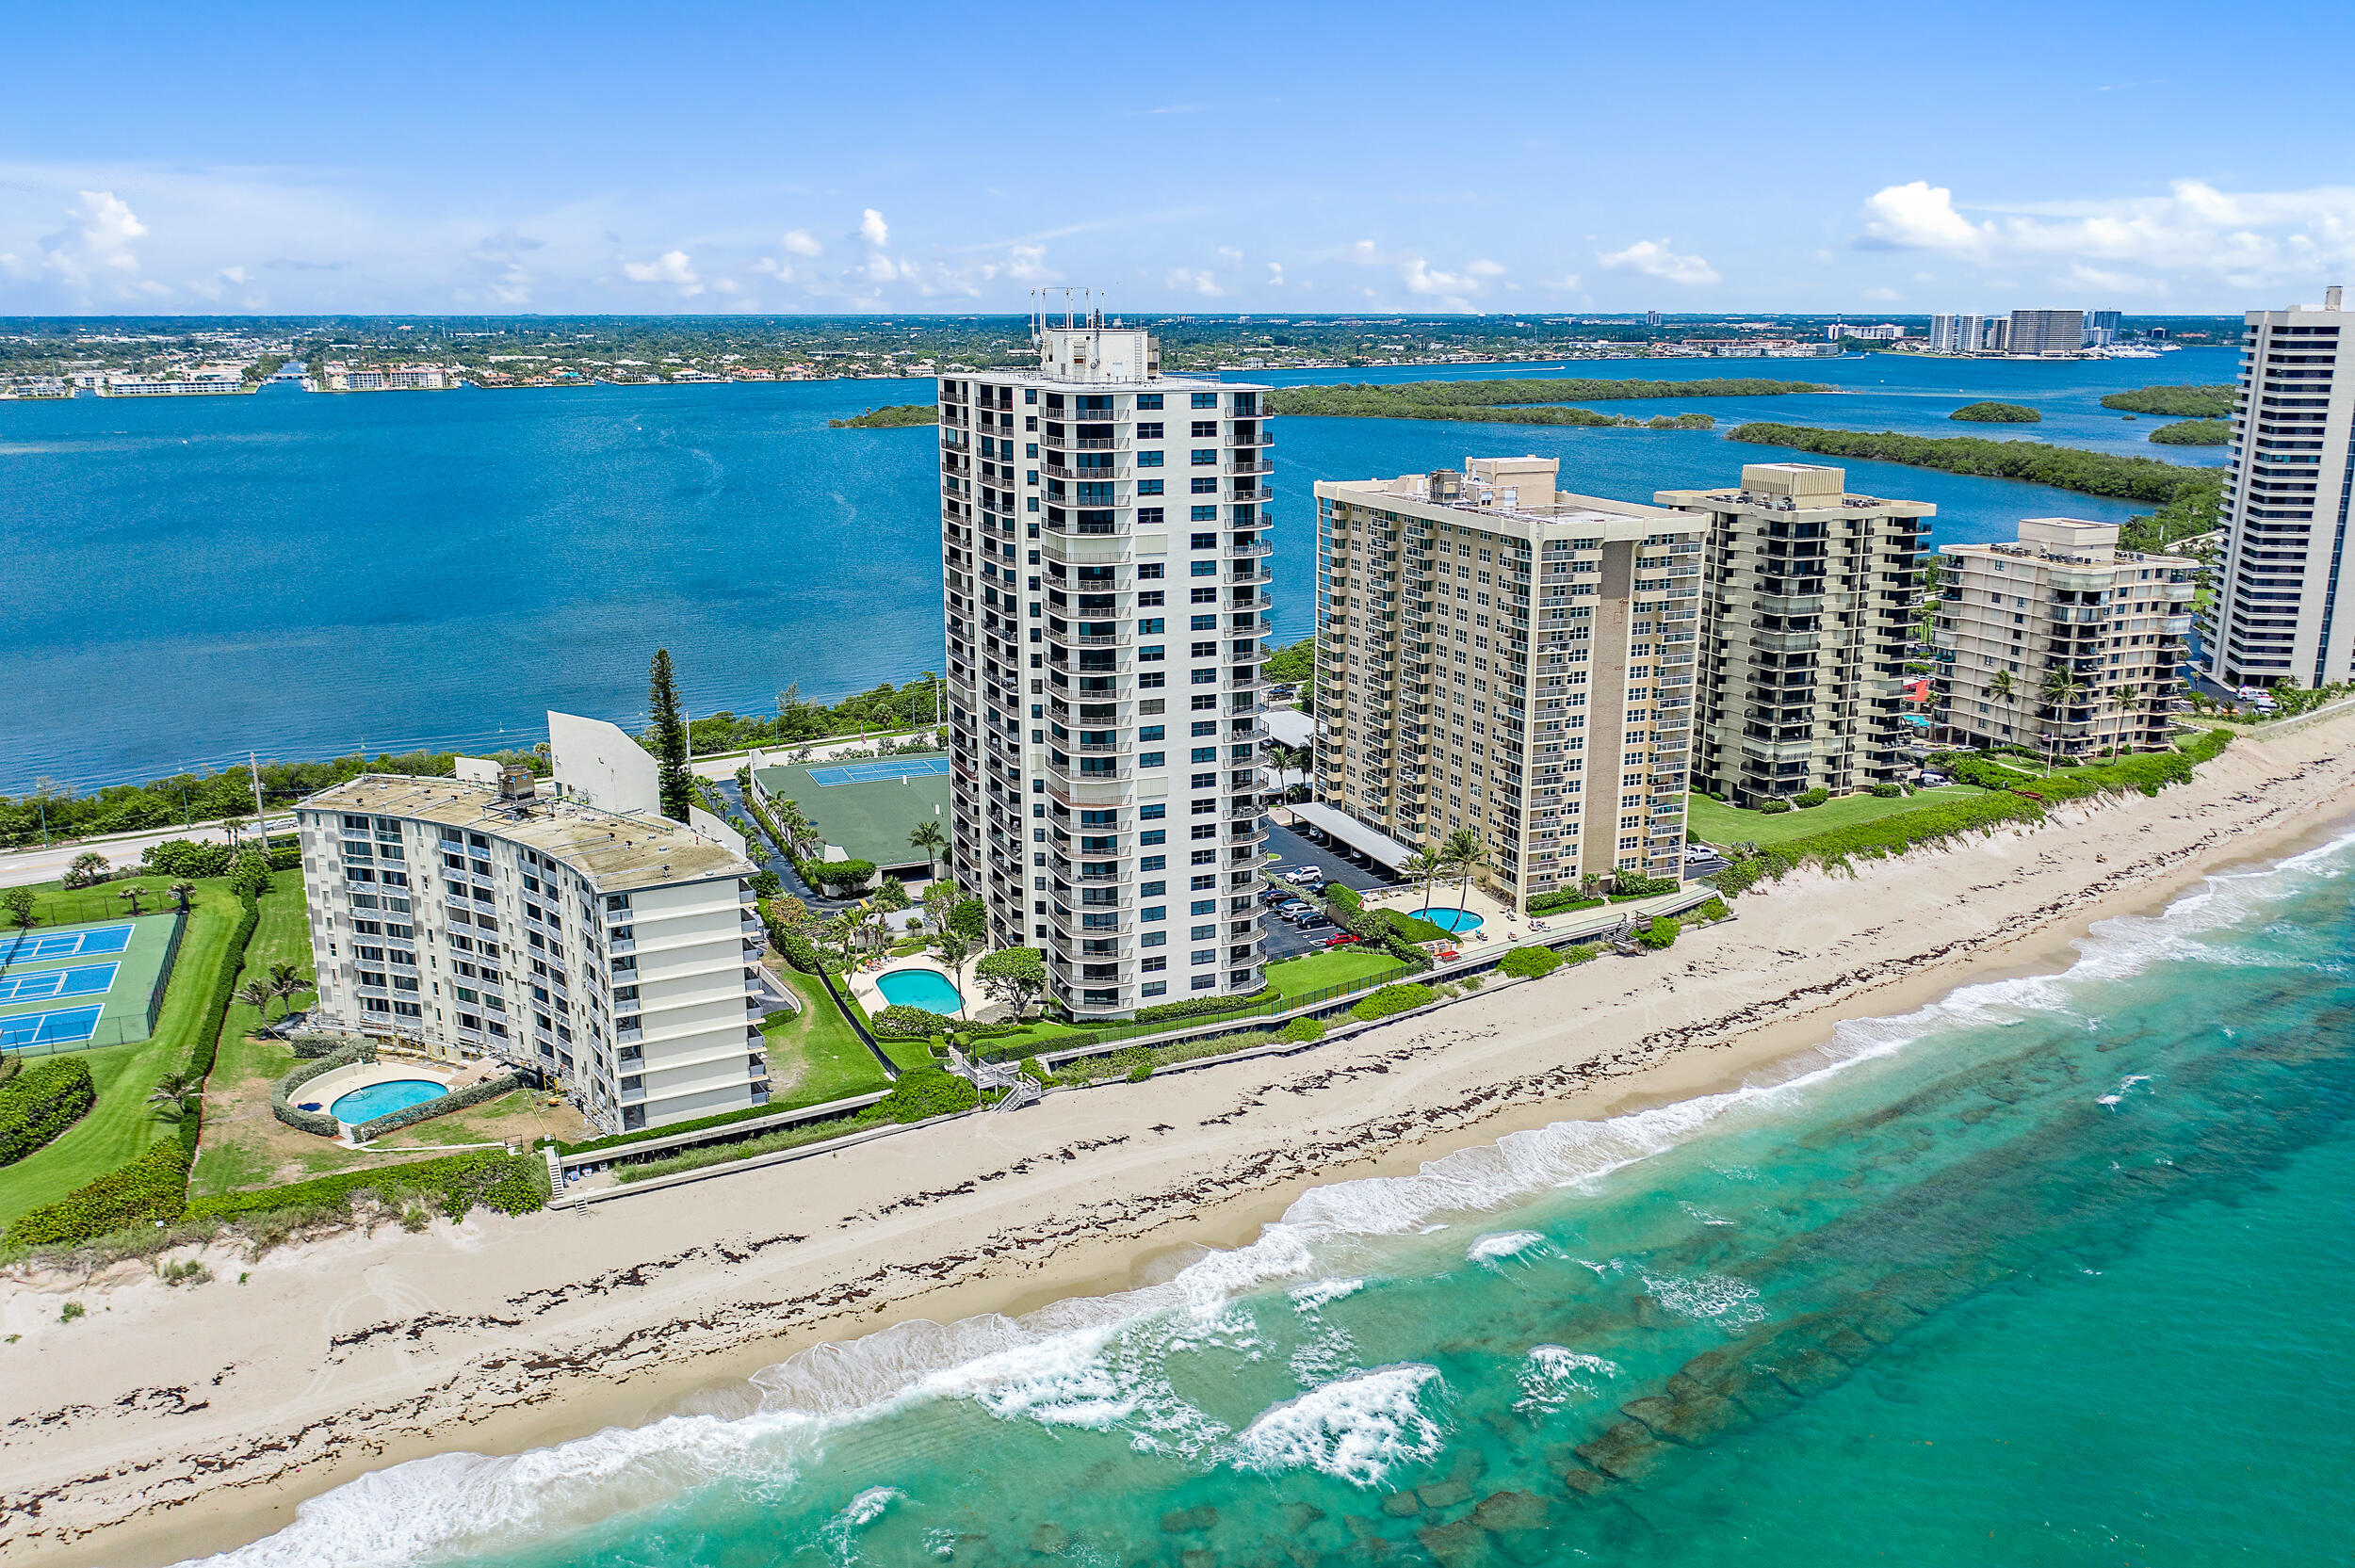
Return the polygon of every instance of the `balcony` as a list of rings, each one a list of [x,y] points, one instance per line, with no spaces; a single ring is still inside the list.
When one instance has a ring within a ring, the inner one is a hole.
[[[1225,547],[1225,556],[1231,559],[1243,559],[1268,557],[1274,553],[1274,545],[1266,541],[1248,544],[1230,544]]]

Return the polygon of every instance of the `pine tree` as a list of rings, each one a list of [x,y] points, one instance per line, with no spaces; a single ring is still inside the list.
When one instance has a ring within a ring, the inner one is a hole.
[[[685,823],[696,797],[690,763],[690,741],[688,728],[680,707],[672,661],[666,649],[658,649],[652,659],[650,695],[652,732],[659,772],[660,810],[669,818]]]

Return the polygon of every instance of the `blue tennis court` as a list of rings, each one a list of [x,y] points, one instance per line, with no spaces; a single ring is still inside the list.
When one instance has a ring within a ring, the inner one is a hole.
[[[869,784],[950,774],[951,770],[950,760],[941,756],[865,761],[827,767],[814,767],[808,769],[810,779],[822,787],[857,784]]]
[[[103,995],[110,990],[120,967],[116,962],[4,977],[0,977],[0,1003],[27,1002],[71,996]]]
[[[125,952],[135,927],[125,924],[42,933],[27,932],[4,951],[8,962],[24,962]]]
[[[23,1048],[40,1044],[74,1043],[89,1040],[95,1034],[103,1005],[89,1005],[76,1008],[0,1018],[0,1048]]]

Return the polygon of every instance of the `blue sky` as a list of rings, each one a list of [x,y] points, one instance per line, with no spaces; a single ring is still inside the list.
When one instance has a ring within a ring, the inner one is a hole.
[[[2347,9],[2301,4],[1614,5],[623,6],[487,4],[456,6],[96,5],[18,8],[0,121],[0,313],[899,311],[1021,310],[1032,287],[1093,284],[1118,309],[1233,311],[1991,310],[2022,305],[2198,314],[2291,303],[2355,275],[2355,99],[2297,63],[2344,52]],[[2277,78],[2297,99],[2285,119],[2264,108]]]

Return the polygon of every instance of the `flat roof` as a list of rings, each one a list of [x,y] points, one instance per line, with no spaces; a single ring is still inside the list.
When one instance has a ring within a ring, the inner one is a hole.
[[[954,829],[949,811],[953,778],[948,771],[868,783],[820,784],[812,772],[829,773],[846,765],[820,761],[808,766],[774,764],[755,770],[759,788],[771,798],[794,800],[826,844],[839,847],[850,858],[872,861],[879,868],[928,865],[927,856],[909,843],[909,834],[923,820],[936,820],[947,832]],[[890,762],[948,760],[948,752],[885,758]]]
[[[590,877],[600,891],[620,891],[675,882],[755,876],[758,868],[729,849],[665,818],[605,811],[573,800],[543,796],[525,805],[520,815],[501,800],[495,786],[452,779],[369,774],[323,790],[300,802],[301,808],[407,817],[486,832],[535,849]]]
[[[1396,870],[1415,852],[1412,848],[1329,805],[1317,802],[1303,802],[1286,807],[1302,819]]]

